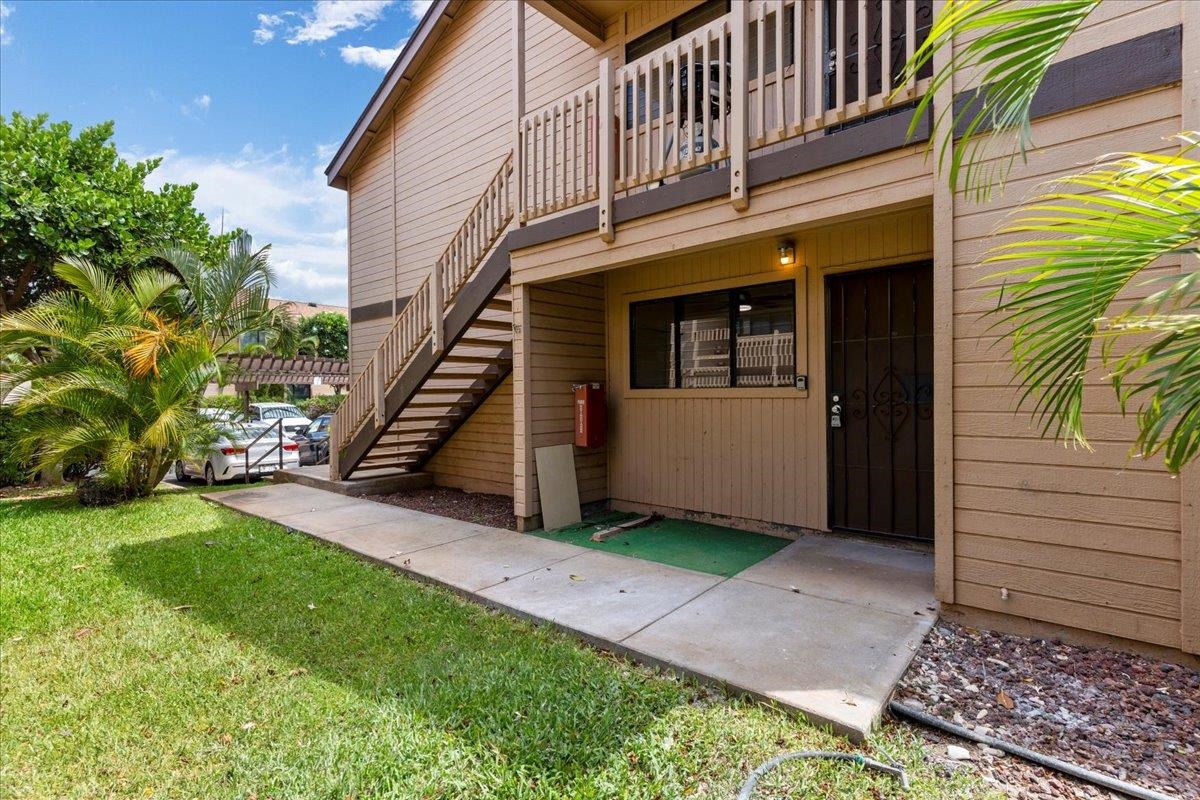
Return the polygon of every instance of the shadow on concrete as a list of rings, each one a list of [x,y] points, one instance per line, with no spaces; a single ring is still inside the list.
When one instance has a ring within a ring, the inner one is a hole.
[[[330,548],[267,527],[249,530],[243,525],[227,525],[202,532],[113,549],[112,567],[126,582],[172,606],[190,606],[189,615],[254,646],[268,650],[313,675],[345,686],[367,700],[400,701],[434,730],[501,757],[509,767],[536,780],[557,781],[595,769],[671,707],[688,700],[688,690],[680,685],[622,675],[595,654],[564,641],[560,636],[450,597],[445,591],[403,579]]]

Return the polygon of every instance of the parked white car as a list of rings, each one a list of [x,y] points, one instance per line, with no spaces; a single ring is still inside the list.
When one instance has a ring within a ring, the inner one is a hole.
[[[249,405],[248,420],[269,423],[282,419],[285,434],[295,436],[303,433],[311,423],[310,419],[305,416],[298,408],[291,404],[279,402],[256,402]]]
[[[299,445],[284,433],[281,450],[277,449],[280,443],[278,431],[270,429],[270,424],[253,422],[245,423],[234,422],[228,424],[217,440],[206,450],[176,461],[174,471],[177,480],[181,482],[190,477],[203,478],[208,485],[227,480],[245,478],[248,460],[250,477],[259,477],[270,474],[280,468],[294,468],[299,466]]]

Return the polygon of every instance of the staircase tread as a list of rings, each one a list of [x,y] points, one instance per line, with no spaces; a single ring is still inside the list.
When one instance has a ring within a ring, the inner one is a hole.
[[[468,324],[468,329],[477,328],[482,328],[492,330],[511,330],[512,324],[511,320],[500,320],[481,318],[477,317]]]
[[[511,339],[492,339],[477,337],[466,337],[464,336],[455,343],[454,347],[499,348],[505,349],[510,348],[512,343]]]

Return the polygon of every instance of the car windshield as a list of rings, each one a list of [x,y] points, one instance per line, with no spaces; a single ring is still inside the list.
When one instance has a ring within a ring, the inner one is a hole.
[[[303,413],[294,406],[263,407],[260,411],[260,415],[262,419],[277,419],[299,417],[304,417]]]

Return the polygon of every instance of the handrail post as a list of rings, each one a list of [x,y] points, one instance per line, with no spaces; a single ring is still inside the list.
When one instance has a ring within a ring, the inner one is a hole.
[[[282,419],[278,420],[278,467],[281,471],[283,467],[283,432]]]
[[[374,419],[376,427],[383,427],[384,423],[384,384],[381,366],[380,362],[378,358],[373,358],[371,363],[372,365],[372,377],[374,400]]]
[[[731,59],[730,169],[730,199],[735,210],[741,211],[748,207],[747,174],[748,98],[748,53],[747,49],[748,27],[745,2],[733,2],[731,7],[732,25],[730,49]],[[760,91],[764,91],[762,77],[764,66],[759,63]]]
[[[601,60],[599,68],[597,156],[598,172],[597,178],[599,193],[598,220],[598,231],[601,239],[606,242],[613,242],[615,238],[612,216],[614,188],[613,159],[614,142],[620,141],[613,125],[613,72],[610,58],[606,57]]]
[[[517,225],[525,225],[525,172],[524,147],[522,131],[525,108],[525,5],[524,0],[516,0],[512,3],[513,89],[513,149],[517,183],[515,195]]]
[[[328,435],[328,458],[330,478],[336,480],[341,479],[340,468],[341,430],[341,422],[336,411],[331,420]]]
[[[432,346],[434,355],[439,354],[444,348],[444,276],[443,259],[438,259],[435,263],[431,280],[430,322]]]

